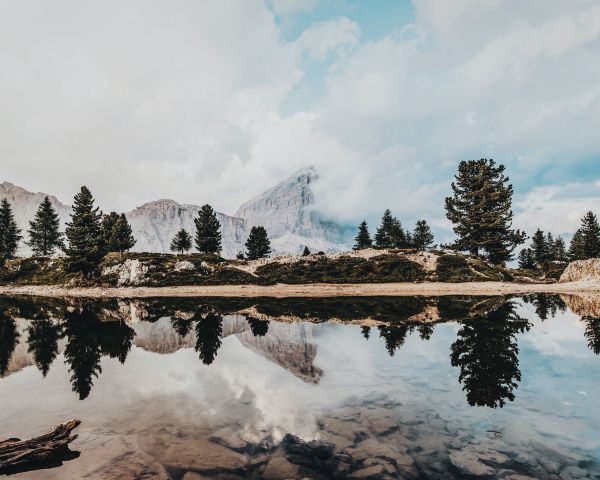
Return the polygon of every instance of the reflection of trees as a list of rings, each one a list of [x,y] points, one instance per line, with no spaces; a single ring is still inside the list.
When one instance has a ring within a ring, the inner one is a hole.
[[[172,327],[179,336],[183,337],[187,336],[190,332],[192,327],[192,323],[191,319],[179,318],[181,317],[173,316],[171,318],[171,323]]]
[[[600,355],[600,318],[584,317],[581,319],[585,322],[586,326],[584,334],[586,339],[588,343],[588,346],[596,355]]]
[[[14,319],[4,311],[0,311],[0,377],[5,375],[7,371],[11,356],[18,342],[18,337],[19,337]]]
[[[487,313],[475,318],[463,322],[456,341],[451,346],[451,365],[460,368],[459,380],[463,385],[469,404],[473,406],[503,407],[506,400],[514,401],[514,392],[521,378],[518,362],[519,349],[516,340],[516,333],[522,333],[530,328],[529,322],[516,314],[514,302],[508,300]]]
[[[260,320],[254,317],[248,316],[246,318],[252,332],[254,336],[264,336],[268,332],[269,326],[269,321]]]
[[[195,350],[199,353],[199,357],[205,365],[209,365],[213,362],[221,345],[222,325],[222,316],[214,312],[209,312],[196,323],[195,332],[196,330],[196,345]]]
[[[426,323],[426,324],[419,325],[417,328],[419,335],[422,340],[430,340],[431,337],[433,333],[435,326],[435,325],[430,323]]]
[[[364,338],[368,340],[370,336],[370,332],[371,328],[368,326],[362,326],[361,329],[362,334]]]
[[[49,370],[50,366],[57,356],[58,350],[58,341],[61,336],[61,327],[48,319],[33,320],[28,327],[28,351],[33,354],[34,360],[37,367],[45,377]]]
[[[559,295],[537,294],[530,295],[523,296],[523,301],[534,306],[536,314],[541,320],[545,320],[549,318],[554,318],[559,311],[563,313],[566,309],[566,305]]]
[[[124,363],[133,341],[134,331],[124,323],[115,321],[100,322],[97,313],[91,305],[85,305],[84,307],[65,313],[65,332],[68,337],[68,342],[64,353],[66,362],[70,365],[71,379],[73,391],[78,394],[81,400],[85,399],[89,394],[93,385],[93,377],[97,377],[101,372],[100,358],[103,354],[115,358]]]
[[[404,324],[405,325],[393,326],[379,326],[378,329],[381,337],[385,339],[386,348],[390,356],[394,356],[396,350],[404,344],[408,333],[412,330],[411,326]]]

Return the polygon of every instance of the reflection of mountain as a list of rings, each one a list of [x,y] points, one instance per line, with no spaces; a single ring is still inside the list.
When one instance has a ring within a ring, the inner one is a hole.
[[[307,383],[318,383],[324,372],[313,364],[317,351],[317,347],[309,341],[312,337],[314,326],[307,324],[295,324],[289,325],[278,323],[271,323],[267,333],[263,336],[257,336],[249,329],[238,335],[241,344],[269,360],[280,365]]]
[[[242,345],[259,355],[279,365],[307,383],[318,383],[323,371],[313,365],[317,350],[316,345],[311,343],[313,326],[305,324],[297,324],[291,325],[271,323],[262,336],[266,326],[263,321],[252,328],[251,322],[257,319],[247,319],[240,315],[223,315],[221,339],[235,334]],[[134,344],[138,347],[150,352],[161,353],[172,353],[183,348],[194,348],[198,345],[197,332],[191,319],[193,315],[182,315],[180,312],[180,318],[175,319],[164,317],[154,322],[141,322],[131,325],[135,332]],[[190,328],[186,335],[180,336],[173,325],[184,316],[189,318],[186,322],[190,322]],[[212,331],[208,328],[206,332],[202,330],[203,335]]]
[[[560,297],[571,311],[577,315],[584,317],[591,317],[600,318],[600,295],[597,295],[585,293],[586,294],[570,295],[561,295]]]

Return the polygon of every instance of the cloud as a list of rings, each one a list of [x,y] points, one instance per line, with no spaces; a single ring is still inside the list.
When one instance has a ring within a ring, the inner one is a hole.
[[[583,183],[571,183],[563,185],[554,185],[535,188],[530,192],[524,195],[515,202],[515,208],[517,212],[515,219],[516,226],[530,233],[534,232],[538,227],[554,234],[569,235],[580,227],[582,218],[587,211],[593,210],[600,215],[600,181]]]
[[[103,208],[125,210],[161,196],[185,202],[208,202],[227,212],[303,165],[314,165],[322,176],[316,187],[319,207],[327,217],[353,223],[364,218],[374,222],[387,206],[409,224],[419,217],[428,217],[442,235],[449,235],[442,204],[460,159],[491,157],[506,165],[518,196],[515,204],[519,225],[530,228],[537,218],[549,222],[544,228],[559,232],[570,232],[582,210],[595,208],[597,195],[577,196],[574,189],[565,189],[560,199],[552,196],[567,183],[584,183],[600,151],[600,140],[595,127],[600,121],[600,8],[594,0],[474,1],[413,0],[415,21],[361,41],[361,19],[344,10],[349,17],[317,17],[316,1],[286,0],[226,0],[210,6],[189,0],[86,4],[73,0],[58,0],[50,6],[36,0],[0,3],[0,84],[3,106],[0,116],[0,162],[3,178],[25,187],[55,193],[67,202],[81,184],[89,184]],[[285,39],[283,23],[310,12],[313,21],[293,39]],[[545,219],[544,195],[565,214]],[[289,111],[289,98],[310,98]]]

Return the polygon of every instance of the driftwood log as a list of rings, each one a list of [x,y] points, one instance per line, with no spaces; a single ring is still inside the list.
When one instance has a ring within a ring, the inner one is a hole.
[[[6,474],[56,466],[61,465],[63,461],[77,457],[78,453],[70,450],[68,444],[77,438],[77,434],[71,435],[72,430],[81,424],[80,420],[74,419],[53,428],[46,434],[27,440],[22,440],[15,438],[0,440],[0,474]]]

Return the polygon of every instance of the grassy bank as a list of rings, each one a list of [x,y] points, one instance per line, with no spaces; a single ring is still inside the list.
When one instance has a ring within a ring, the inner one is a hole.
[[[443,282],[540,281],[545,275],[540,271],[520,271],[494,266],[480,259],[462,255],[443,252],[418,252],[410,250],[371,250],[331,255],[312,255],[304,257],[281,257],[256,261],[226,260],[215,255],[190,254],[178,255],[151,253],[127,253],[122,258],[115,254],[108,254],[100,264],[98,274],[86,279],[80,274],[66,271],[63,258],[20,258],[9,261],[0,271],[0,285],[59,285],[77,287],[143,286],[148,287],[240,285],[266,286],[280,284],[298,285],[319,283],[338,284],[366,284],[412,282]],[[552,271],[552,278],[558,278],[563,269]]]

